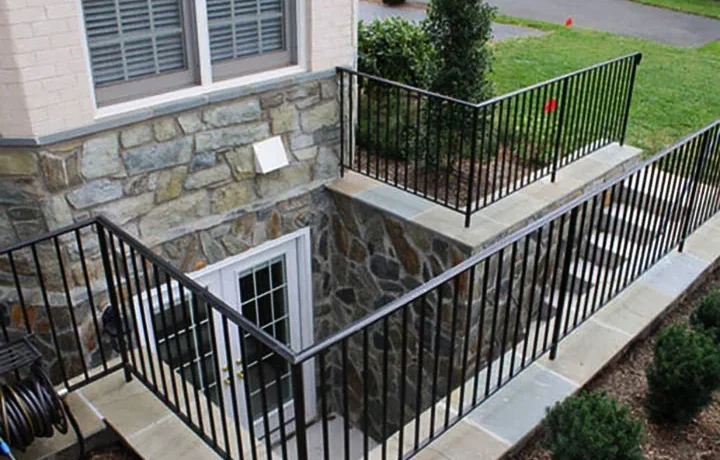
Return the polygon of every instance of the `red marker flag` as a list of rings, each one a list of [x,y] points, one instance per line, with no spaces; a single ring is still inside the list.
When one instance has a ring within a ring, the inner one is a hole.
[[[545,113],[549,113],[557,109],[557,100],[553,98],[553,99],[548,100],[545,104],[543,109]]]
[[[573,20],[571,16],[570,16],[566,19],[565,24],[566,27],[571,27],[573,24]]]

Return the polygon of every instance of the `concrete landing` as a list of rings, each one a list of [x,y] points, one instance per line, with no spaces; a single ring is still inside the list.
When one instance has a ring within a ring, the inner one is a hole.
[[[672,306],[678,302],[720,262],[720,213],[688,237],[684,253],[673,252],[669,254],[561,342],[556,360],[551,362],[546,355],[530,366],[476,409],[472,411],[461,422],[428,446],[417,458],[425,460],[455,460],[471,458],[478,460],[494,460],[503,458],[517,449],[541,424],[547,408],[578,391],[621,355],[633,343],[647,334]]]
[[[356,199],[373,207],[414,223],[430,231],[452,240],[470,252],[475,253],[580,195],[591,188],[623,172],[640,160],[641,150],[615,143],[598,150],[558,170],[556,182],[552,183],[549,177],[543,178],[475,213],[469,228],[465,228],[465,215],[363,175],[346,170],[345,177],[334,181],[327,187],[332,191]]]

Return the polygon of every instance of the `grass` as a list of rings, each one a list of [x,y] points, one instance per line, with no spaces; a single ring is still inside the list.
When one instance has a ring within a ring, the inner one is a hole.
[[[631,0],[640,3],[650,5],[672,10],[703,16],[720,19],[720,1],[716,0]]]
[[[717,79],[720,74],[720,41],[696,49],[682,48],[629,37],[577,28],[567,28],[557,25],[500,16],[497,21],[539,28],[549,32],[545,36],[520,38],[491,44],[495,54],[493,77],[498,95],[609,59],[638,51],[644,54],[638,70],[626,142],[653,153],[677,141],[720,117],[720,93]]]

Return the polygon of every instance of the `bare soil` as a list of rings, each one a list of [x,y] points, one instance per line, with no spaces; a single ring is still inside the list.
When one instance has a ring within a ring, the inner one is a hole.
[[[94,450],[86,454],[81,460],[141,460],[141,458],[121,443],[116,443],[112,445]]]
[[[714,402],[689,424],[685,427],[665,426],[648,421],[644,405],[647,386],[645,370],[652,360],[655,339],[654,335],[635,345],[617,364],[600,375],[589,384],[588,389],[604,391],[614,398],[630,406],[633,415],[642,421],[645,427],[645,437],[643,448],[647,460],[720,460],[720,393],[716,394]],[[695,306],[713,286],[720,285],[720,269],[717,269],[706,282],[692,293],[671,312],[663,322],[662,326],[686,322]],[[541,433],[511,459],[516,460],[551,460],[550,453],[541,446],[543,433]]]
[[[506,151],[489,161],[481,162],[477,160],[473,166],[470,158],[454,158],[442,160],[439,165],[424,163],[413,159],[405,161],[374,154],[358,147],[351,169],[401,188],[409,189],[454,208],[466,209],[470,174],[473,170],[473,197],[476,202],[472,209],[482,208],[487,194],[489,203],[508,194],[533,180],[536,170],[539,175],[543,166],[525,161],[517,154]]]

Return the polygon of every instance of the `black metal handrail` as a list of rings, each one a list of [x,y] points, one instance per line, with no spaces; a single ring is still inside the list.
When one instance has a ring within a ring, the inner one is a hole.
[[[11,312],[11,325],[1,324],[5,341],[17,334],[33,333],[59,379],[71,391],[118,370],[141,381],[220,455],[227,458],[271,458],[272,451],[286,459],[292,450],[300,460],[309,458],[307,431],[312,423],[319,424],[321,446],[312,447],[323,459],[368,457],[375,443],[383,457],[410,458],[462,419],[546,352],[555,358],[559,342],[674,248],[682,249],[686,237],[720,210],[720,119],[671,147],[641,162],[618,177],[600,185],[339,332],[303,350],[291,350],[142,245],[139,241],[101,216],[0,251],[1,287],[15,287],[18,312]],[[223,362],[241,361],[245,384],[231,372],[224,383]],[[314,376],[319,401],[316,406],[306,406],[307,377]],[[188,363],[183,360],[192,340],[197,340],[197,356],[210,356]],[[110,321],[96,313],[107,302],[117,314]],[[261,350],[259,365],[247,362],[245,350]],[[342,436],[330,437],[332,420],[342,422]],[[114,349],[101,339],[107,329],[114,330]],[[235,339],[241,344],[240,355],[228,345]],[[361,439],[349,436],[352,429],[361,430]],[[290,399],[292,406],[275,404]],[[86,307],[92,314],[80,318]]]
[[[474,104],[346,68],[338,68],[341,110],[341,175],[347,169],[360,173],[464,214],[466,227],[470,225],[472,215],[481,209],[545,176],[551,176],[553,181],[559,168],[615,141],[624,142],[637,65],[641,62],[641,53],[633,53]]]

